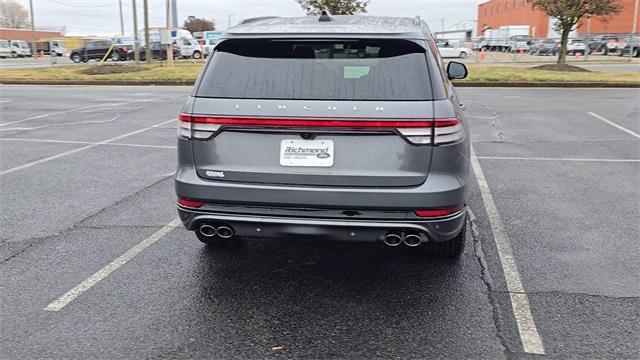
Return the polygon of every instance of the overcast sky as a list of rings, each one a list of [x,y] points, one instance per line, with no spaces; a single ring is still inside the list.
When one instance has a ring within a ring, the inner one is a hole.
[[[100,35],[104,36],[119,34],[120,26],[118,7],[118,0],[33,0],[34,6],[36,28],[42,27],[59,29],[66,25],[66,35]],[[369,15],[410,16],[420,15],[422,19],[426,20],[434,31],[440,31],[442,27],[440,19],[444,19],[446,30],[467,26],[471,27],[476,16],[477,4],[487,0],[371,0],[368,9]],[[178,0],[178,15],[180,24],[190,15],[215,19],[217,28],[223,30],[228,27],[228,15],[232,14],[231,21],[232,25],[245,18],[270,15],[287,16],[304,16],[300,6],[293,0]],[[150,26],[154,27],[165,26],[165,0],[148,0],[150,9]],[[132,34],[132,0],[123,0],[124,26],[126,34]],[[143,27],[142,6],[143,0],[137,0],[139,29]],[[22,4],[28,9],[28,0],[16,0]]]

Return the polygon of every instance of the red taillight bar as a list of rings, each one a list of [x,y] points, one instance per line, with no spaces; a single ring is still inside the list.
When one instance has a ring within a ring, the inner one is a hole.
[[[464,208],[464,205],[459,205],[454,207],[448,208],[435,209],[423,210],[415,210],[414,212],[417,216],[422,217],[440,217],[450,215],[458,212]]]
[[[207,123],[223,125],[241,126],[254,125],[274,127],[321,127],[344,128],[417,128],[432,127],[435,122],[435,127],[443,127],[458,125],[460,120],[453,118],[430,120],[424,119],[393,121],[379,119],[373,120],[361,120],[351,119],[347,120],[335,118],[306,118],[284,117],[227,117],[180,113],[179,121],[198,123]]]
[[[205,203],[201,201],[189,200],[181,198],[178,198],[178,204],[180,204],[182,206],[194,208],[198,208],[203,206],[204,204]]]

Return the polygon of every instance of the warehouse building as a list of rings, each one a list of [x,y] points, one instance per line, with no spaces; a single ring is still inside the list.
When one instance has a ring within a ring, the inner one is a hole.
[[[497,29],[502,26],[515,25],[528,25],[531,37],[556,37],[557,35],[553,29],[554,20],[540,10],[534,10],[528,0],[491,0],[478,5],[478,34],[483,34],[486,29]],[[637,0],[621,0],[620,2],[623,8],[621,13],[609,16],[591,18],[582,22],[576,31],[575,35],[594,34],[627,34],[638,31],[634,27],[634,9],[636,13],[636,19],[640,18],[640,9],[636,8]]]

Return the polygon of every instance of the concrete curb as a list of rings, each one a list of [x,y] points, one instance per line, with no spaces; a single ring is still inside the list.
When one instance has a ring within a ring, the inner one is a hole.
[[[533,87],[538,88],[542,87],[553,88],[640,88],[640,83],[608,82],[482,82],[461,81],[453,83],[457,87]],[[89,80],[85,81],[73,80],[37,80],[15,79],[0,79],[0,84],[7,85],[111,85],[130,86],[134,85],[149,86],[190,86],[194,85],[195,81],[174,81],[170,80],[164,81],[140,81],[118,80],[107,81],[103,80]]]

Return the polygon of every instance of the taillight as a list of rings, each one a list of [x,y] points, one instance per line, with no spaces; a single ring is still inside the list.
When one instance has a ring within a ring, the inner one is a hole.
[[[179,116],[180,123],[178,129],[178,135],[182,137],[198,139],[207,139],[209,138],[222,127],[218,124],[201,121],[199,117],[189,114],[181,113]]]
[[[463,140],[465,136],[463,127],[459,119],[455,118],[450,118],[448,119],[436,119],[434,126],[434,144],[439,145],[457,142]]]
[[[460,211],[464,208],[464,205],[458,205],[458,206],[447,208],[431,209],[419,210],[415,210],[414,213],[419,217],[423,217],[427,218],[434,217],[441,217],[454,214]]]
[[[383,130],[398,132],[410,142],[416,144],[443,144],[457,141],[464,138],[464,133],[460,121],[456,118],[434,119],[407,119],[403,120],[373,119],[306,118],[282,117],[228,117],[181,113],[179,117],[180,122],[178,130],[179,136],[197,139],[208,139],[223,126],[240,127],[285,128],[325,128]],[[432,137],[435,132],[435,138],[432,143]]]
[[[203,206],[204,204],[205,203],[201,201],[182,199],[184,198],[178,198],[178,204],[182,206],[194,208],[199,208]]]

